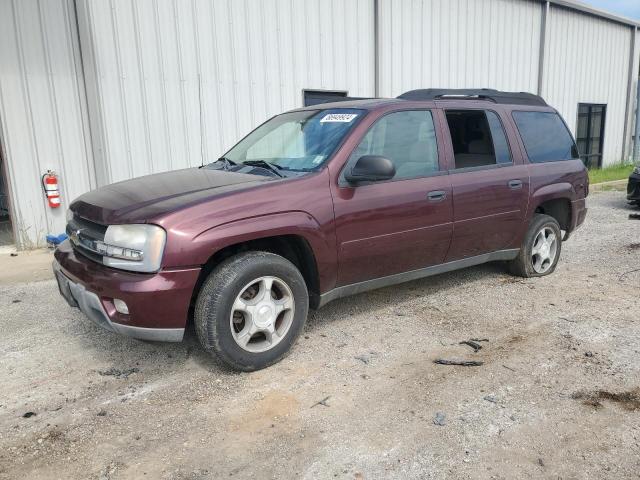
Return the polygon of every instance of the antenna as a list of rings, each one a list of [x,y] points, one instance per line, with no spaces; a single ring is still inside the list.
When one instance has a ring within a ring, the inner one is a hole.
[[[201,169],[205,165],[204,142],[204,123],[203,118],[202,99],[201,76],[198,72],[198,83],[199,105],[199,110],[200,132],[200,142],[201,164]]]

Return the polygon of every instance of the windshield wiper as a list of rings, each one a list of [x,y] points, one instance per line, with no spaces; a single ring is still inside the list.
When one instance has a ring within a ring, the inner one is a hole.
[[[285,177],[280,171],[282,168],[275,164],[268,162],[264,160],[249,160],[242,162],[244,166],[245,165],[261,167],[271,171],[280,177]]]
[[[237,163],[233,161],[226,157],[221,157],[216,160],[216,161],[206,165],[202,165],[202,166],[198,168],[204,168],[219,162],[223,162],[223,170],[227,171],[230,167],[235,166],[237,166]]]
[[[217,159],[216,162],[223,162],[224,164],[223,168],[225,171],[229,169],[229,167],[236,166],[237,166],[237,163],[233,161],[228,158],[223,156]]]

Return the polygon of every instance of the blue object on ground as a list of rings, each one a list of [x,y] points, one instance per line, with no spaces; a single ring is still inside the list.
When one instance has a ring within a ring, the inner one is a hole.
[[[56,246],[58,245],[68,238],[67,234],[63,233],[57,236],[53,235],[47,235],[46,238],[47,243],[51,245]]]

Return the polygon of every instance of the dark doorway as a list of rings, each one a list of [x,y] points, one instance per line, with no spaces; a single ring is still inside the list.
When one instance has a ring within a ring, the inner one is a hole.
[[[348,91],[339,91],[317,90],[303,90],[304,100],[304,106],[309,106],[326,103],[339,101],[343,101],[347,97]]]
[[[598,168],[602,167],[602,158],[605,122],[606,110],[606,105],[600,104],[586,104],[580,103],[578,106],[578,115],[576,140],[579,153],[582,160],[588,168]]]
[[[6,173],[4,169],[4,162],[0,151],[0,246],[6,246],[14,243],[14,236],[10,214],[8,189],[6,182]]]

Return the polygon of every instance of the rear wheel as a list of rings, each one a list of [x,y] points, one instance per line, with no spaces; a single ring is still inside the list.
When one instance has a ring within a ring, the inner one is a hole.
[[[303,328],[308,312],[308,292],[302,275],[294,265],[283,257],[265,252],[248,252],[231,257],[214,269],[204,283],[196,301],[195,314],[196,331],[204,348],[214,353],[226,364],[235,369],[249,371],[264,368],[278,361],[288,352]]]
[[[561,230],[557,221],[552,217],[542,214],[535,214],[529,226],[519,253],[517,257],[509,263],[509,268],[512,274],[524,277],[537,277],[547,275],[554,271],[560,256],[561,248]]]

